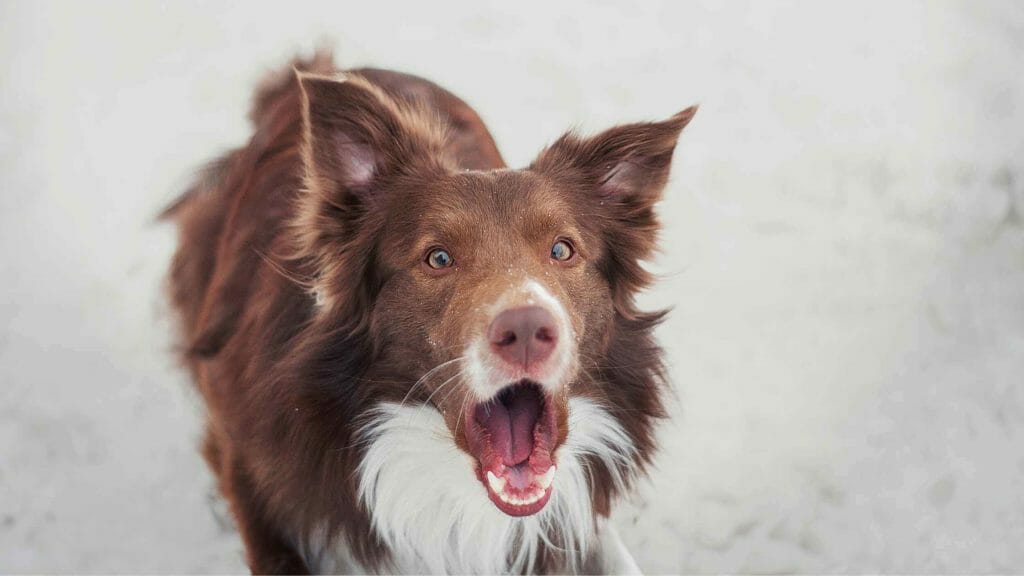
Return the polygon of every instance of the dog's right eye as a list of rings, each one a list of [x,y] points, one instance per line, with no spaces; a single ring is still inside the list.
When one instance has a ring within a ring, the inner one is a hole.
[[[443,249],[435,249],[430,251],[427,257],[427,262],[430,267],[434,269],[440,269],[447,268],[453,265],[453,259],[447,251]]]

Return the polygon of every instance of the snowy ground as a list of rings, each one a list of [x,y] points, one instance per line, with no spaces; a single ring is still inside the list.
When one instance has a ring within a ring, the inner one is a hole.
[[[616,515],[631,549],[648,572],[1024,572],[1024,196],[1024,10],[1018,2],[753,3],[474,3],[465,5],[361,3],[269,8],[191,3],[21,2],[0,5],[0,572],[235,572],[243,570],[239,540],[219,515],[208,474],[196,452],[199,406],[171,355],[170,324],[160,288],[174,241],[172,230],[150,220],[207,157],[245,141],[247,96],[262,72],[321,39],[334,40],[340,62],[399,68],[435,79],[473,103],[489,123],[511,165],[521,165],[571,123],[591,130],[622,121],[663,117],[697,101],[703,108],[684,136],[665,204],[665,251],[654,266],[665,278],[644,301],[676,308],[662,332],[678,393],[675,419],[664,430],[664,450],[650,484]]]

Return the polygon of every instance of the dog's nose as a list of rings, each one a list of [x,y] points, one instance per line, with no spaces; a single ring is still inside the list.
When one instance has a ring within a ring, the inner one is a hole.
[[[556,347],[558,338],[557,324],[552,314],[541,306],[526,306],[503,311],[493,320],[489,328],[488,337],[492,350],[506,362],[514,366],[527,369],[546,360]]]

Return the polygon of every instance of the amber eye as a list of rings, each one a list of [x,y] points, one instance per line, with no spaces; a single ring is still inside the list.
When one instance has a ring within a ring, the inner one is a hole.
[[[567,241],[559,240],[551,247],[551,258],[557,261],[565,262],[571,259],[574,253],[572,246]]]
[[[453,265],[453,260],[450,254],[446,250],[438,248],[431,251],[427,257],[427,262],[430,267],[436,269],[440,269],[447,268]]]

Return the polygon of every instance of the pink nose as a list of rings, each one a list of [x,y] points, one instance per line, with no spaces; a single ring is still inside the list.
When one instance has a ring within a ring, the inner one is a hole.
[[[503,311],[493,320],[488,331],[488,337],[492,350],[506,362],[513,366],[527,369],[546,360],[556,348],[558,338],[556,322],[551,313],[539,306],[526,306]]]

